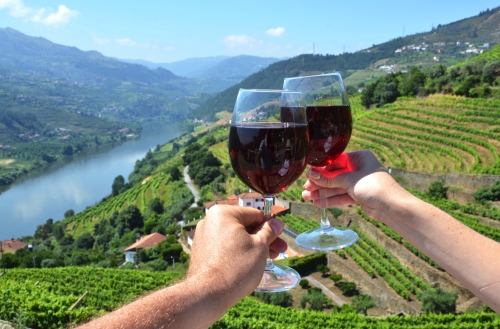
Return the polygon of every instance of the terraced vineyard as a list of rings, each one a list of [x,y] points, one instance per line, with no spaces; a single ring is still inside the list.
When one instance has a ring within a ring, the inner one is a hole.
[[[365,329],[386,328],[396,329],[451,328],[463,328],[492,329],[500,326],[500,321],[497,315],[493,313],[468,313],[456,315],[452,314],[431,314],[416,316],[391,316],[383,318],[371,317],[350,313],[336,313],[328,314],[321,312],[303,311],[264,304],[250,298],[246,298],[226,313],[224,317],[213,325],[211,329],[234,329],[245,328],[280,329],[339,328]]]
[[[371,149],[385,166],[401,168],[414,171],[442,173],[456,172],[484,174],[500,174],[500,131],[498,127],[500,120],[500,101],[496,100],[474,99],[439,95],[435,95],[424,99],[402,98],[395,103],[386,105],[382,108],[370,111],[363,116],[357,115],[350,144],[351,148],[358,149]]]
[[[7,271],[0,281],[0,319],[12,321],[21,311],[27,319],[31,328],[61,328],[72,321],[76,323],[87,320],[94,316],[100,315],[109,312],[143,294],[169,284],[181,276],[167,272],[158,272],[82,267],[67,267],[65,268],[43,269],[12,269]],[[89,292],[78,307],[72,308],[72,306],[85,292]]]

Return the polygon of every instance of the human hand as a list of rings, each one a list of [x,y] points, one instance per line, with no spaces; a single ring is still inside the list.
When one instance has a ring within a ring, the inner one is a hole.
[[[267,221],[262,212],[256,209],[243,207],[215,205],[211,208],[204,219],[198,223],[192,249],[188,278],[196,277],[196,280],[214,280],[213,284],[218,286],[218,289],[227,289],[228,299],[232,305],[255,290],[262,278],[267,257],[275,258],[279,253],[287,250],[286,242],[276,237],[282,232],[284,224],[281,220],[273,218]]]
[[[307,174],[309,179],[304,185],[303,198],[307,200],[312,200],[316,206],[324,206],[325,202],[327,208],[344,206],[352,204],[360,204],[366,214],[373,219],[380,220],[382,212],[390,206],[392,198],[405,191],[387,172],[387,171],[370,151],[365,150],[349,153],[344,153],[340,156],[329,166],[322,168],[311,167]],[[326,200],[321,200],[320,193],[320,189],[325,189]]]

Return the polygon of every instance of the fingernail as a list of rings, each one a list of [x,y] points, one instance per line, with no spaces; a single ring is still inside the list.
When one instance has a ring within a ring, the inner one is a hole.
[[[320,179],[321,176],[322,175],[313,168],[310,168],[309,170],[308,177],[316,180]]]
[[[269,224],[271,227],[273,231],[277,236],[281,234],[282,228],[282,226],[281,221],[278,220],[273,218],[269,220]]]

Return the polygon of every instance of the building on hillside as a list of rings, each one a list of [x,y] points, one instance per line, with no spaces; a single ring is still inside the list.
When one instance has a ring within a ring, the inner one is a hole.
[[[27,250],[29,245],[19,240],[15,240],[13,237],[13,239],[0,242],[1,246],[1,250],[2,249],[4,253],[15,253],[18,249],[23,249]]]
[[[248,207],[254,208],[260,210],[264,210],[264,199],[262,195],[258,193],[254,192],[250,192],[241,194],[229,196],[226,200],[220,200],[212,201],[204,203],[206,213],[212,206],[217,204],[222,205],[230,205]],[[201,219],[199,219],[186,224],[181,228],[187,232],[187,242],[190,248],[192,245],[195,234],[197,224],[199,223]],[[273,204],[271,210],[271,216],[283,215],[289,212],[289,209],[285,207]]]
[[[247,207],[251,207],[259,210],[263,210],[264,208],[264,198],[260,193],[254,192],[249,192],[247,193],[243,193],[238,195],[238,203],[240,206]]]
[[[167,239],[167,237],[159,233],[156,232],[149,235],[144,236],[139,239],[133,244],[128,247],[124,250],[125,256],[125,262],[130,262],[135,263],[135,257],[136,253],[139,248],[148,249],[156,246],[163,241]]]

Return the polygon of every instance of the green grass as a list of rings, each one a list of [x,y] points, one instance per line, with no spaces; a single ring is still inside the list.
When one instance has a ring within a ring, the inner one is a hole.
[[[366,86],[367,85],[375,81],[379,78],[386,75],[387,73],[383,71],[376,69],[378,70],[372,70],[369,69],[365,70],[360,70],[356,71],[350,75],[345,79],[344,80],[344,84],[347,86],[351,85],[357,87],[359,83],[363,82]]]

